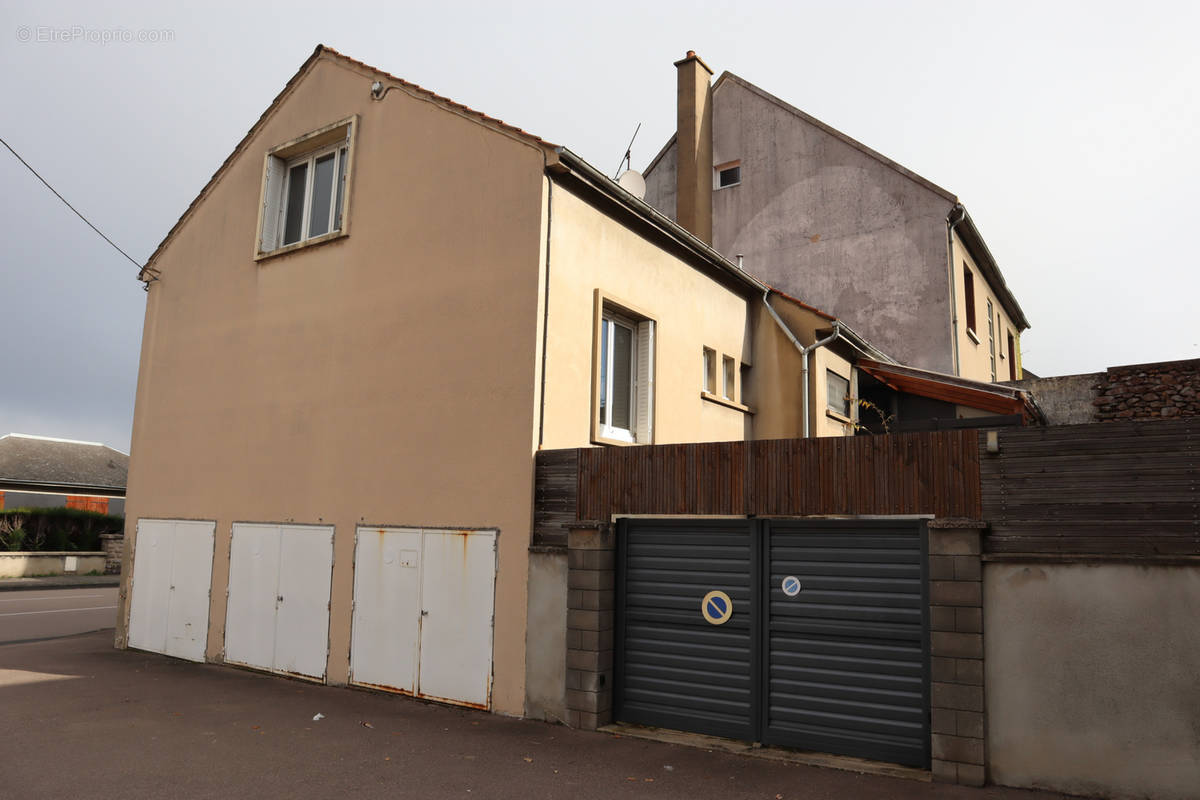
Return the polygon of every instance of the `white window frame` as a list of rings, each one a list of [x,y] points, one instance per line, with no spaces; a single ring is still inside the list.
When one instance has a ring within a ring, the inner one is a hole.
[[[358,119],[353,116],[328,125],[270,149],[265,158],[254,258],[258,260],[349,235],[351,185],[354,168],[354,142]],[[316,160],[334,153],[333,175],[334,179],[329,206],[328,231],[311,236],[313,183],[315,179]],[[284,244],[287,203],[291,189],[291,169],[306,163],[300,238],[295,242]],[[342,199],[338,204],[339,191]]]
[[[595,295],[596,309],[593,385],[592,441],[601,444],[644,444],[653,442],[654,406],[655,343],[656,323],[651,318],[623,303],[617,303],[606,297],[597,290]],[[630,412],[629,427],[622,427],[612,424],[611,411],[614,392],[622,389],[614,384],[614,332],[618,325],[631,331],[629,403]],[[606,399],[602,410],[601,397]]]

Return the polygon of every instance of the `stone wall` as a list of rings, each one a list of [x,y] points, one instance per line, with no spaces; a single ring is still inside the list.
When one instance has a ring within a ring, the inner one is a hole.
[[[1200,359],[1111,367],[1102,377],[1098,389],[1098,395],[1094,401],[1096,422],[1130,419],[1157,419],[1184,416],[1200,416]]]
[[[105,554],[105,574],[115,575],[120,574],[124,545],[124,538],[122,534],[101,534],[101,547]]]

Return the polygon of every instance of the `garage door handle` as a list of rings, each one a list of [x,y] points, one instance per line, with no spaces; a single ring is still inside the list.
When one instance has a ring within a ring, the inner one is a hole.
[[[280,596],[277,596],[277,601],[279,602],[283,602],[284,599],[282,595],[278,595]]]

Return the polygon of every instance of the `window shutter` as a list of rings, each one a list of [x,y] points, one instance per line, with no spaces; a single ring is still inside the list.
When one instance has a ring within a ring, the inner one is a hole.
[[[640,443],[649,444],[653,439],[654,379],[655,372],[654,355],[655,351],[654,340],[655,322],[647,320],[638,323],[637,330],[637,366],[636,423],[635,440]]]
[[[281,212],[282,189],[285,173],[285,161],[270,155],[267,159],[262,226],[259,247],[259,252],[269,252],[277,248],[279,240],[279,224]]]

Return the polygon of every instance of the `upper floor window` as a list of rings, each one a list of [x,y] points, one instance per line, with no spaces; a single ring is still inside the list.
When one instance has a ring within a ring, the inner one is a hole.
[[[995,329],[996,325],[993,308],[993,304],[990,298],[987,301],[988,325],[988,337],[991,381],[995,382],[997,378],[996,358],[997,354],[996,349],[996,333]]]
[[[826,380],[827,396],[827,410],[844,417],[849,418],[851,414],[850,380],[831,370],[827,370]]]
[[[710,394],[716,394],[716,351],[707,347],[703,347],[703,375],[702,390]]]
[[[599,344],[597,356],[595,438],[614,442],[649,443],[652,439],[654,351],[654,322],[647,319],[636,319],[620,310],[604,305],[601,315],[598,334]]]
[[[729,356],[723,356],[723,363],[722,395],[725,399],[735,401],[735,387],[736,363],[733,357]]]
[[[976,329],[976,314],[974,284],[974,280],[972,272],[964,261],[963,268],[963,279],[966,319],[966,324],[967,330],[973,333]]]
[[[740,160],[714,166],[714,189],[724,188],[740,184],[741,180],[741,169]]]
[[[347,184],[352,157],[354,122],[351,118],[313,132],[270,150],[266,157],[257,255],[262,256],[333,238],[345,233]]]

